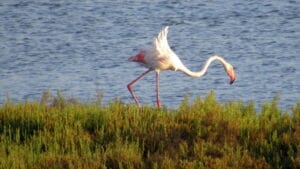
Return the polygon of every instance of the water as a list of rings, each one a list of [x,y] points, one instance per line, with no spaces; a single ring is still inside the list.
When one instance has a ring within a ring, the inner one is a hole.
[[[184,64],[192,70],[198,70],[209,56],[216,54],[224,57],[236,67],[237,80],[235,84],[229,86],[229,80],[222,67],[217,63],[211,65],[206,75],[199,79],[190,78],[179,72],[166,71],[161,73],[161,98],[164,105],[170,107],[177,107],[186,93],[192,98],[199,96],[203,97],[213,89],[218,100],[222,102],[234,100],[240,100],[244,102],[255,101],[258,108],[262,102],[271,101],[278,93],[280,107],[289,111],[290,107],[300,100],[300,2],[295,0],[285,1],[280,0],[268,1],[253,0],[249,1],[241,1],[237,0],[227,1],[218,0],[196,1],[183,0],[179,1],[160,0],[148,1],[106,1],[88,0],[84,1],[64,0],[1,0],[0,6],[0,104],[6,101],[8,96],[13,102],[39,100],[44,90],[49,90],[55,94],[57,90],[67,97],[74,97],[82,101],[89,101],[94,100],[99,89],[104,95],[103,99],[105,103],[117,98],[127,103],[133,101],[126,87],[129,82],[146,69],[127,61],[128,57],[136,54],[141,49],[149,48],[153,39],[163,26],[169,25],[169,43],[179,56]],[[134,86],[136,93],[143,104],[155,105],[155,74],[151,73]]]

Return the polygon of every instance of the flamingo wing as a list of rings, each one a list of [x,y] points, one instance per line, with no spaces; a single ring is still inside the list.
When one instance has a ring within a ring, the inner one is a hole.
[[[168,26],[166,26],[166,28],[165,26],[154,40],[153,43],[155,52],[156,52],[158,58],[163,57],[168,57],[174,54],[174,53],[170,47],[167,40],[168,28]]]
[[[154,40],[153,42],[154,48],[154,52],[156,56],[158,61],[163,62],[164,62],[164,69],[178,70],[179,68],[184,67],[178,56],[175,53],[170,47],[168,43],[167,37],[168,31],[168,26],[165,26]]]

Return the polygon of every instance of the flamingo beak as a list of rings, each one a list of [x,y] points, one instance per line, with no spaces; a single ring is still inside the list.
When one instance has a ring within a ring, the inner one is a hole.
[[[234,83],[235,79],[231,80],[230,81],[230,85]]]
[[[227,71],[227,73],[230,78],[230,84],[233,84],[236,79],[236,78],[235,74],[234,69],[231,69]]]

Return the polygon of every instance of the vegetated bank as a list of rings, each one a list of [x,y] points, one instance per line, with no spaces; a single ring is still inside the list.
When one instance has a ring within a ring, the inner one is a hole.
[[[172,110],[165,108],[160,109],[153,107],[146,106],[139,108],[132,104],[125,104],[117,99],[106,105],[101,105],[101,96],[97,102],[85,103],[78,102],[74,99],[67,99],[59,95],[51,99],[46,93],[39,102],[12,103],[8,101],[0,107],[0,168],[85,168],[89,169],[96,168],[139,168],[143,169],[154,168],[189,168],[271,168],[300,168],[300,102],[296,103],[289,113],[283,112],[277,107],[278,97],[268,103],[264,103],[259,113],[252,102],[247,104],[237,101],[222,103],[217,102],[213,93],[209,93],[204,99],[199,97],[190,103],[186,97],[177,110]]]

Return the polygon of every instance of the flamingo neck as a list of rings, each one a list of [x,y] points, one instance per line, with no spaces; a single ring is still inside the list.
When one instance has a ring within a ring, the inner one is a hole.
[[[212,62],[216,60],[220,62],[225,67],[226,63],[227,64],[225,60],[223,58],[216,55],[211,57],[206,61],[206,62],[201,70],[197,72],[194,72],[190,70],[183,65],[182,66],[182,67],[177,70],[179,70],[186,74],[187,75],[193,77],[202,77],[206,72],[209,66]]]

